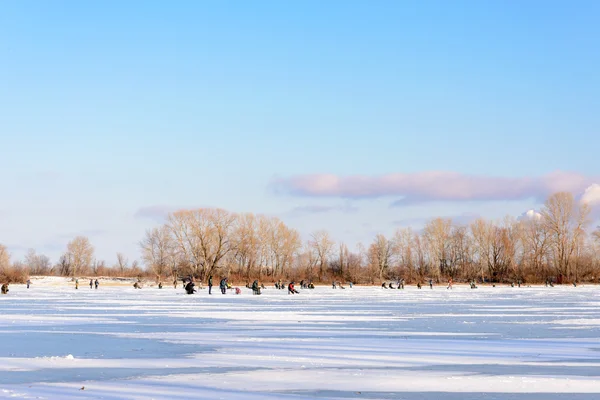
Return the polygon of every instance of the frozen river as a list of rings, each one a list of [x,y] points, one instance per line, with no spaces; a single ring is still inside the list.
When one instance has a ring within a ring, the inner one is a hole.
[[[0,297],[0,397],[62,399],[77,398],[285,399],[314,398],[343,399],[435,399],[466,400],[513,399],[517,400],[600,399],[600,287],[479,288],[473,291],[467,287],[423,289],[387,290],[377,287],[356,287],[343,290],[320,287],[293,296],[270,287],[259,297],[244,287],[242,295],[208,295],[206,289],[188,297],[183,290],[102,286],[97,290],[37,282],[30,289],[12,284],[8,295]]]

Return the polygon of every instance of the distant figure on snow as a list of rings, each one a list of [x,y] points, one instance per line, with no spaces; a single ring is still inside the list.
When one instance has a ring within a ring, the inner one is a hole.
[[[293,280],[288,286],[288,294],[298,294],[299,292],[295,289]]]
[[[91,290],[93,287],[93,281],[91,278],[89,284]]]
[[[27,283],[27,289],[29,289],[31,282],[29,278],[26,283]]]
[[[6,283],[1,286],[1,294],[6,294],[9,292],[8,285],[10,284]]]
[[[75,289],[78,289],[78,279],[76,279],[75,282]]]
[[[220,289],[222,294],[226,294],[228,280],[227,278],[223,278],[220,282]]]
[[[193,281],[194,280],[189,280],[185,286],[184,287],[185,290],[187,294],[192,294],[196,291],[194,287],[195,285]]]
[[[213,294],[211,293],[213,284],[213,276],[211,275],[209,275],[208,281],[209,295]]]
[[[98,279],[97,278],[94,282],[95,289],[98,289],[99,283]]]
[[[261,293],[261,288],[259,286],[258,280],[255,280],[252,285],[252,290],[254,295],[260,295]]]

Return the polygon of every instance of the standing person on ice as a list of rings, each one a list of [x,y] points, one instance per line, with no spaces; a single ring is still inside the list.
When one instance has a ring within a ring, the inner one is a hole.
[[[228,279],[227,278],[223,278],[220,282],[220,286],[221,292],[222,294],[226,294],[227,287],[227,283]]]
[[[93,281],[91,278],[89,284],[91,290],[93,287]]]
[[[95,287],[95,289],[98,289],[99,283],[98,279],[96,279],[94,283]]]
[[[448,289],[452,289],[452,279],[450,278],[448,282],[447,290]]]
[[[31,282],[29,278],[26,283],[27,283],[27,289],[29,289]]]
[[[431,290],[433,287],[433,280],[431,279],[429,279],[429,284]]]
[[[211,275],[210,274],[208,280],[208,284],[209,292],[208,290],[209,295],[213,294],[211,293],[213,284],[213,276]]]
[[[75,279],[75,289],[78,289],[78,279]]]

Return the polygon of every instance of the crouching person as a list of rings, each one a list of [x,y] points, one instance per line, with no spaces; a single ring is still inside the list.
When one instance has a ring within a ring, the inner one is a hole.
[[[297,294],[299,293],[295,288],[293,280],[288,286],[288,294]]]
[[[195,286],[194,282],[190,280],[191,281],[188,281],[184,288],[187,294],[192,294],[196,291],[194,287]]]
[[[9,291],[8,287],[8,283],[6,283],[1,286],[1,293],[3,294],[7,294]]]

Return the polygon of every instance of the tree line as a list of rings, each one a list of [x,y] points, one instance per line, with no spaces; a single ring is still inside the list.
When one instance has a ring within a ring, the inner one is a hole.
[[[435,218],[427,222],[421,231],[401,227],[390,237],[379,234],[366,246],[360,244],[352,251],[343,243],[336,243],[327,231],[316,231],[304,242],[298,232],[277,218],[249,213],[232,213],[222,209],[205,208],[179,211],[170,214],[165,223],[147,231],[139,244],[144,268],[135,261],[131,265],[123,254],[117,253],[117,262],[112,266],[95,259],[93,247],[88,238],[80,236],[71,241],[57,263],[52,264],[47,257],[30,250],[24,260],[12,262],[6,247],[0,245],[0,280],[23,280],[27,275],[98,276],[145,276],[163,280],[168,277],[192,276],[205,281],[209,275],[226,276],[238,281],[290,279],[305,279],[321,282],[338,280],[372,284],[387,280],[404,279],[410,283],[422,282],[429,279],[440,281],[448,279],[471,281],[540,283],[548,280],[559,282],[597,281],[600,276],[600,227],[590,233],[590,207],[576,201],[571,193],[561,192],[550,196],[539,213],[533,213],[522,219],[506,218],[500,221],[478,219],[469,224],[458,224],[447,218]]]

